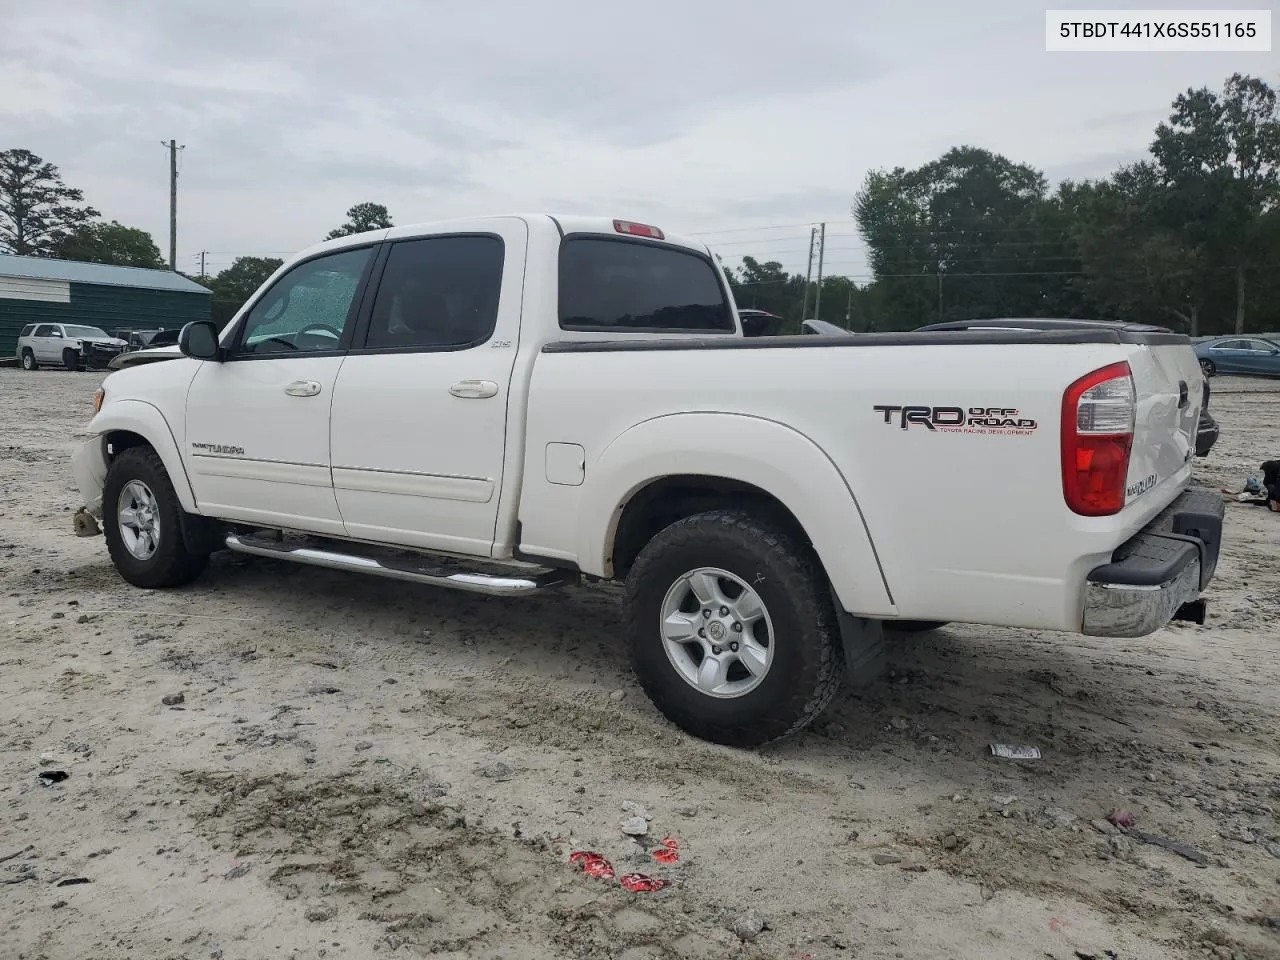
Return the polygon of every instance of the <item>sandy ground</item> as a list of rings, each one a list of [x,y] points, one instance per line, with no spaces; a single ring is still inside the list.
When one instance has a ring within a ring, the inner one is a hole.
[[[1125,642],[962,625],[894,641],[892,673],[867,693],[844,692],[813,731],[758,752],[733,752],[690,739],[668,726],[636,689],[625,664],[614,588],[592,587],[518,601],[488,599],[221,554],[198,584],[178,592],[139,592],[116,577],[100,540],[74,537],[70,512],[79,504],[67,467],[100,374],[0,372],[0,958],[359,958],[385,955],[522,960],[549,958],[1078,958],[1280,957],[1280,514],[1229,504],[1227,541],[1206,626],[1178,625],[1145,639]],[[1280,384],[1218,378],[1212,402],[1225,434],[1199,471],[1205,483],[1236,485],[1280,449]],[[671,881],[663,890],[633,893],[570,865],[572,850],[599,851],[617,868]],[[1119,834],[1103,819],[1115,808],[1133,812],[1138,830],[1183,844],[1182,853]],[[990,742],[1039,745],[1042,761],[1006,761],[989,755]],[[649,813],[649,836],[633,841],[618,826],[634,803]],[[679,839],[679,863],[658,863],[651,854],[665,835]]]

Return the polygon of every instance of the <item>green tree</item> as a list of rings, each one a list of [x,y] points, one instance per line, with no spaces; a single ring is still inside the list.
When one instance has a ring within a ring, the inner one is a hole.
[[[393,224],[389,212],[384,205],[367,202],[352,205],[346,213],[347,222],[329,232],[325,239],[329,240],[367,231],[390,228]]]
[[[283,263],[282,259],[258,257],[237,257],[228,268],[220,272],[207,284],[213,292],[215,322],[221,327],[233,316]]]
[[[126,226],[116,221],[91,223],[81,226],[60,241],[53,249],[51,255],[64,259],[113,265],[164,269],[167,265],[151,235],[144,230]]]
[[[877,319],[880,329],[906,329],[932,321],[1017,315],[1040,316],[1074,312],[1080,299],[1072,295],[1069,279],[1079,268],[1063,211],[1047,194],[1047,182],[1040,171],[978,147],[964,146],[951,149],[937,160],[913,170],[871,171],[856,196],[853,212],[868,250],[880,301],[890,313]]]
[[[1275,90],[1262,80],[1237,73],[1228,78],[1220,94],[1205,88],[1187,91],[1173,100],[1171,118],[1158,126],[1150,149],[1165,191],[1155,219],[1163,229],[1178,232],[1199,254],[1199,268],[1212,274],[1231,273],[1235,282],[1235,330],[1244,333],[1246,277],[1250,271],[1273,263],[1276,250],[1265,242],[1269,236],[1265,218],[1280,200],[1280,111]]]
[[[83,191],[65,185],[57,167],[25,149],[16,148],[0,152],[0,249],[16,255],[50,256],[67,237],[100,215],[97,210],[84,205]]]

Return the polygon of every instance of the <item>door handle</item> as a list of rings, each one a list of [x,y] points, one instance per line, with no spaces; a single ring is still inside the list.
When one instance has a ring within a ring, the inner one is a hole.
[[[498,383],[487,380],[463,380],[452,384],[449,389],[453,396],[461,398],[492,398],[498,393]]]
[[[305,380],[299,380],[288,384],[284,389],[285,393],[291,396],[304,397],[309,397],[317,395],[321,392],[321,384],[315,381]]]

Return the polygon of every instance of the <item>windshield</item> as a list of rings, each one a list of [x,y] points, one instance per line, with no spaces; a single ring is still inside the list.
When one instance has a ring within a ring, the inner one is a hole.
[[[109,339],[108,335],[102,330],[98,328],[89,326],[67,325],[63,328],[67,337],[82,338],[98,338]]]

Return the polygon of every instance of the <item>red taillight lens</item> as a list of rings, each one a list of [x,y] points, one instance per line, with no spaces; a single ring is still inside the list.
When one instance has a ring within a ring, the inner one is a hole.
[[[1121,362],[1097,370],[1070,384],[1063,397],[1061,433],[1064,500],[1073,512],[1087,516],[1107,516],[1120,512],[1125,505],[1127,476],[1135,426],[1136,398],[1132,373],[1127,363]]]
[[[624,234],[645,237],[658,240],[664,240],[664,234],[658,227],[626,221],[614,220],[615,231]]]

